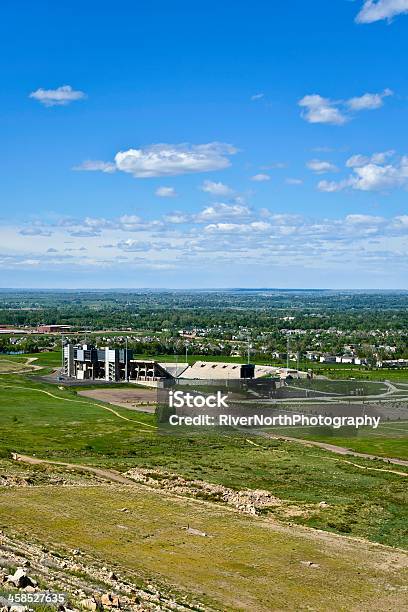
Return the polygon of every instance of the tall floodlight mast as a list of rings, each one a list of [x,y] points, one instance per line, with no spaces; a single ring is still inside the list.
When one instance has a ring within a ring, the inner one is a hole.
[[[125,340],[125,379],[127,383],[129,381],[128,374],[128,338],[126,335]]]

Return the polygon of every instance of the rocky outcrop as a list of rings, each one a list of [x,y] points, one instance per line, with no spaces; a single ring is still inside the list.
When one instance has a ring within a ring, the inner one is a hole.
[[[155,488],[160,488],[175,494],[188,495],[200,499],[228,504],[241,511],[248,514],[258,514],[267,508],[280,506],[283,502],[274,496],[270,492],[263,490],[254,490],[246,489],[237,491],[219,484],[214,484],[199,480],[187,480],[180,476],[165,471],[137,468],[133,468],[124,474],[126,477]]]
[[[84,611],[97,612],[121,610],[125,612],[189,612],[193,609],[197,612],[212,611],[208,606],[204,606],[194,597],[190,602],[190,596],[173,594],[170,589],[139,576],[134,576],[134,581],[128,576],[124,577],[113,568],[102,565],[99,560],[78,549],[53,552],[50,548],[27,541],[26,537],[22,539],[14,539],[0,530],[0,580],[4,591],[31,593],[38,591],[48,591],[67,594],[67,601],[58,608],[59,612],[77,612]],[[0,612],[28,612],[36,607],[5,602],[0,599]],[[10,569],[18,567],[15,571]]]

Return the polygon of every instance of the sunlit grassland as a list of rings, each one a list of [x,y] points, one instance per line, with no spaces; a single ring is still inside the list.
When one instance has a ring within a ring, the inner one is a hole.
[[[39,457],[113,468],[123,472],[132,467],[160,468],[192,479],[196,478],[223,485],[239,490],[244,488],[265,489],[284,500],[288,500],[299,506],[327,501],[331,510],[290,518],[294,522],[309,524],[326,530],[366,537],[375,541],[401,546],[407,546],[408,502],[406,481],[404,477],[383,471],[367,471],[347,463],[342,459],[319,449],[305,447],[298,444],[256,437],[251,438],[258,446],[249,443],[246,435],[195,435],[180,437],[160,434],[155,428],[155,416],[114,407],[116,412],[129,420],[124,420],[106,410],[102,402],[88,401],[79,397],[70,389],[61,390],[56,386],[37,383],[20,376],[5,376],[0,379],[0,451],[5,458],[13,451]],[[373,462],[353,458],[360,466],[373,466]],[[386,464],[375,462],[374,467],[388,469]],[[44,391],[57,397],[48,396]]]
[[[351,540],[329,539],[322,534],[313,535],[271,522],[265,517],[258,518],[239,514],[221,506],[193,500],[170,497],[144,488],[106,487],[54,488],[51,498],[47,487],[0,489],[1,526],[7,531],[9,525],[22,536],[28,532],[47,546],[63,550],[76,548],[97,557],[120,574],[152,579],[194,593],[206,605],[225,610],[302,610],[306,600],[309,608],[319,610],[342,610],[402,609],[408,603],[403,589],[407,570],[393,567],[392,553],[376,549],[366,543]],[[185,530],[188,525],[204,533],[206,537],[190,534]],[[306,567],[309,560],[319,565],[316,570]],[[120,511],[124,507],[128,509],[127,514]]]

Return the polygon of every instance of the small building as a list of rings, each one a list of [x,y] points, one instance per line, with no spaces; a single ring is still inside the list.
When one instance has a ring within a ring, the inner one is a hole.
[[[71,330],[71,326],[67,325],[60,325],[49,324],[45,325],[39,325],[37,328],[37,332],[40,333],[69,333]]]

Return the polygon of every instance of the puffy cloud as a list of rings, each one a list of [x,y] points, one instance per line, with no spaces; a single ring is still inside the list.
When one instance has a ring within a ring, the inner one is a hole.
[[[270,176],[266,174],[262,173],[260,173],[251,177],[251,180],[255,182],[263,182],[268,181],[270,180]]]
[[[391,150],[383,152],[375,153],[371,156],[366,156],[359,154],[351,156],[346,162],[346,166],[351,168],[364,166],[370,163],[379,164],[383,164],[387,159],[395,154],[395,151]]]
[[[270,223],[263,221],[255,221],[250,223],[245,224],[235,223],[217,223],[208,225],[204,228],[206,232],[215,233],[213,232],[230,233],[237,233],[260,232],[264,232],[270,229],[271,226]]]
[[[339,182],[323,180],[318,183],[317,187],[319,191],[324,192],[331,193],[341,191],[350,185],[348,180],[338,181]]]
[[[163,186],[156,189],[155,194],[156,196],[161,197],[168,198],[172,198],[177,196],[177,194],[174,188],[170,187]]]
[[[171,224],[182,224],[186,223],[190,221],[190,216],[182,213],[180,212],[174,212],[164,216],[164,221]]]
[[[196,222],[203,223],[216,220],[226,219],[239,217],[243,218],[251,216],[251,211],[247,206],[240,204],[234,204],[216,203],[218,204],[211,205],[205,208],[197,215],[193,218]]]
[[[216,142],[206,144],[194,145],[180,144],[182,145],[162,144],[152,145],[143,149],[132,149],[118,152],[115,157],[115,162],[117,169],[139,178],[166,176],[171,176],[197,172],[204,172],[223,169],[230,166],[229,156],[237,153],[237,149],[228,144]]]
[[[79,90],[75,90],[69,85],[65,85],[54,89],[47,90],[40,88],[35,91],[30,93],[29,97],[38,101],[46,107],[57,106],[65,106],[74,101],[86,98],[87,97],[85,93]]]
[[[111,162],[106,162],[99,160],[87,160],[78,165],[73,167],[73,170],[78,171],[100,171],[106,173],[114,173],[117,169],[115,164]]]
[[[379,191],[398,188],[408,184],[408,157],[403,157],[398,165],[386,164],[388,165],[380,165],[371,163],[358,167],[354,169],[356,176],[351,179],[351,184],[354,189],[366,191]]]
[[[381,20],[387,20],[391,22],[392,18],[400,14],[404,14],[408,13],[408,0],[365,0],[361,9],[356,18],[356,23],[372,23]]]
[[[221,182],[215,182],[207,180],[202,183],[201,190],[205,192],[215,196],[226,196],[230,195],[234,192],[230,187],[226,185]]]
[[[297,103],[303,109],[301,117],[309,123],[318,123],[325,124],[342,125],[349,121],[352,117],[352,113],[368,110],[378,109],[383,106],[383,99],[394,94],[390,89],[386,89],[380,93],[366,93],[361,96],[348,99],[335,101],[321,96],[317,94],[306,95]]]
[[[131,174],[137,178],[173,176],[191,173],[198,173],[224,169],[231,166],[230,157],[239,151],[228,143],[212,142],[205,144],[192,145],[186,144],[157,144],[139,149],[131,149],[124,151],[120,151],[115,155],[114,162],[109,162],[98,160],[88,160],[74,167],[73,170],[90,171],[101,171],[107,173],[111,173],[117,170]]]
[[[348,118],[336,107],[334,102],[317,94],[305,95],[298,103],[300,107],[304,109],[302,116],[308,123],[320,123],[327,124],[342,125],[348,121]]]
[[[350,99],[346,101],[347,106],[353,111],[370,110],[377,109],[383,106],[383,101],[385,97],[392,96],[393,92],[387,88],[381,93],[367,93],[359,97],[355,97]]]
[[[323,161],[318,159],[314,159],[309,161],[306,165],[310,170],[317,174],[322,174],[330,172],[335,172],[339,169],[335,165],[327,161]]]
[[[355,190],[366,191],[385,191],[408,186],[408,157],[404,156],[390,163],[388,160],[393,154],[392,150],[382,153],[377,153],[370,157],[359,155],[354,155],[347,160],[346,166],[353,169],[353,174],[346,179],[336,182],[320,181],[317,188],[321,191],[330,192],[340,191],[349,187]]]

